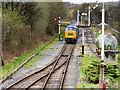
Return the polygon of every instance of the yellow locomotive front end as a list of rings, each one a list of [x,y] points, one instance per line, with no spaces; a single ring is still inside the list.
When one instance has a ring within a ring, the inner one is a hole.
[[[65,34],[65,38],[76,38],[76,31],[66,31]]]
[[[71,25],[70,24],[67,28],[66,26],[65,33],[65,41],[68,42],[75,42],[77,38],[77,28],[75,26]]]

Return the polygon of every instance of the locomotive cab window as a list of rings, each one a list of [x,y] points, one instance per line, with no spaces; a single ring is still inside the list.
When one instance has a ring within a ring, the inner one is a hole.
[[[74,28],[69,28],[67,29],[72,30]]]

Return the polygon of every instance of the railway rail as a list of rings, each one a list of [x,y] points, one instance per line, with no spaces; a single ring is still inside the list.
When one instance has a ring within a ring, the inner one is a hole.
[[[18,67],[13,71],[5,77],[3,79],[0,83],[1,84],[2,83],[15,73],[22,67],[30,60],[36,56],[39,52],[45,48],[56,39],[59,35],[56,35],[53,39],[49,41],[46,45],[39,50],[37,51],[24,62]]]
[[[37,86],[43,90],[46,88],[57,88],[62,89],[63,87],[66,74],[69,63],[70,60],[73,52],[74,46],[76,44],[65,44],[62,49],[59,55],[49,64],[45,67],[27,76],[12,84],[6,88],[8,90],[14,88],[22,88],[26,89],[33,88]]]
[[[86,35],[87,33],[86,37],[86,41],[88,45],[88,46],[94,55],[95,54],[99,59],[100,57],[92,48],[89,42],[88,37],[89,39],[88,35],[90,35],[92,39],[93,44],[96,46],[96,44],[94,38],[93,30],[89,29],[86,29],[87,31]]]

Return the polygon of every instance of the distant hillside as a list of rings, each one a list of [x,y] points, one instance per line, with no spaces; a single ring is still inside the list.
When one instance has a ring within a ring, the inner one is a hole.
[[[69,7],[74,6],[74,4],[69,2],[65,2],[66,6]]]
[[[112,7],[118,6],[118,3],[120,2],[108,2],[104,4],[107,6],[114,6]]]
[[[107,7],[112,7],[110,6],[114,7],[118,6],[118,3],[120,6],[120,1],[118,2],[106,2],[105,5]],[[99,2],[100,7],[103,3],[101,2]],[[95,3],[90,3],[93,4],[97,4]],[[82,4],[83,4],[83,3],[82,2]]]

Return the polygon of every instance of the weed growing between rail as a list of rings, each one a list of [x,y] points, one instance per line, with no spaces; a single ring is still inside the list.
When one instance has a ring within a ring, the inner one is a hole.
[[[2,80],[2,78],[6,76],[14,70],[24,62],[37,51],[39,50],[47,44],[49,42],[44,42],[36,48],[32,50],[28,51],[22,56],[13,58],[13,60],[9,63],[8,64],[1,68],[0,69],[0,80]],[[52,48],[48,48],[52,45],[58,44],[55,42],[58,42],[59,38],[57,37],[53,42],[48,45],[48,46],[38,53],[38,55],[37,55],[29,61],[23,66],[27,67],[24,69],[29,69],[30,67],[34,67],[35,62],[39,60],[40,60],[40,58],[44,55],[40,55],[49,49],[50,49]],[[61,32],[65,32],[64,31],[64,27],[61,27]],[[62,33],[61,36],[62,37],[64,37],[64,33]],[[53,38],[54,38],[54,36],[50,37]]]

